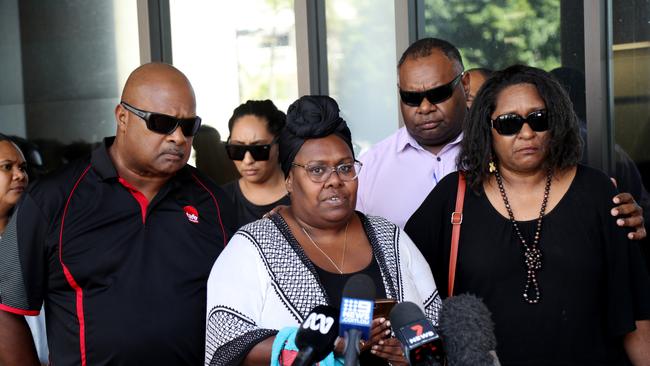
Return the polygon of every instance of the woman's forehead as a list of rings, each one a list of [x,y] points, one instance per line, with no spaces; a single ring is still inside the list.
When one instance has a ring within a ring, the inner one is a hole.
[[[8,160],[24,162],[25,158],[19,148],[11,141],[7,140],[2,140],[4,141],[0,141],[0,160]]]
[[[329,135],[322,138],[309,139],[303,144],[296,156],[296,160],[301,159],[300,161],[312,161],[337,162],[346,159],[353,159],[353,155],[348,145],[339,137],[335,135]]]
[[[516,111],[521,108],[525,109],[532,106],[536,108],[544,108],[545,104],[537,89],[533,84],[525,83],[520,83],[518,84],[510,85],[502,89],[496,96],[494,112],[508,113]]]

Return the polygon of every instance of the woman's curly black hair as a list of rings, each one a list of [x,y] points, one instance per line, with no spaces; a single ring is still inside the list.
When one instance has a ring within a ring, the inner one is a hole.
[[[248,100],[233,110],[233,114],[229,120],[228,127],[231,133],[236,120],[247,115],[253,115],[266,120],[267,124],[268,130],[274,137],[278,137],[286,123],[286,114],[278,109],[271,100]]]
[[[578,120],[570,100],[564,89],[549,73],[537,68],[521,65],[515,65],[496,72],[484,84],[477,95],[463,123],[463,137],[458,163],[459,169],[465,170],[468,184],[474,191],[480,191],[483,182],[490,175],[488,166],[491,160],[498,162],[492,147],[491,116],[495,109],[498,96],[507,87],[519,84],[533,84],[545,104],[549,121],[549,129],[550,137],[548,141],[547,155],[542,168],[549,169],[555,172],[577,164],[580,160],[582,152],[582,141],[579,134]]]

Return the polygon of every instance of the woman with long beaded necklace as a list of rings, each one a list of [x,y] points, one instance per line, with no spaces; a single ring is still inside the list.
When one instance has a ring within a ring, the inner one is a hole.
[[[497,354],[502,364],[550,365],[597,364],[624,364],[626,357],[634,364],[646,364],[650,358],[650,280],[642,263],[638,246],[627,239],[625,231],[617,226],[610,214],[615,188],[604,173],[579,164],[581,149],[577,120],[567,95],[559,84],[545,71],[526,66],[512,66],[494,74],[481,88],[466,118],[459,165],[467,181],[458,249],[454,293],[471,292],[482,298],[492,313],[497,341]],[[449,218],[455,207],[460,173],[453,173],[439,183],[408,222],[405,230],[427,258],[443,294],[447,294],[452,225]]]

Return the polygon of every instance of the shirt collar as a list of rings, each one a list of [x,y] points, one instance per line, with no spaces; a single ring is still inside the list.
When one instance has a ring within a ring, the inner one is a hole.
[[[114,143],[115,137],[105,137],[103,141],[92,153],[91,158],[91,164],[102,180],[117,179],[120,178],[110,157],[108,150],[113,143]],[[191,179],[192,174],[187,164],[177,172],[170,180],[176,182],[174,181],[182,182]]]
[[[421,148],[414,139],[407,131],[406,127],[401,127],[398,131],[396,148],[396,152],[399,153],[406,149],[409,145],[415,148]]]
[[[109,147],[114,143],[115,137],[105,137],[103,141],[92,153],[91,158],[91,164],[96,172],[103,179],[101,180],[106,180],[114,178],[118,178],[117,172],[109,155],[108,151]]]

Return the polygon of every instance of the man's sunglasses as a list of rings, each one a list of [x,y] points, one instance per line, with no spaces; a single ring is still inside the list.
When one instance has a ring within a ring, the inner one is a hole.
[[[527,123],[533,131],[540,132],[548,130],[549,126],[547,112],[546,110],[539,110],[531,113],[524,117],[513,113],[501,115],[492,120],[491,121],[492,127],[501,135],[513,135],[518,133],[522,128],[524,123]]]
[[[269,160],[270,152],[272,146],[275,142],[275,139],[271,144],[257,145],[247,145],[231,144],[229,143],[225,145],[227,153],[230,159],[239,161],[243,160],[247,151],[251,154],[252,158],[256,161],[265,161]]]
[[[123,107],[132,113],[144,120],[148,129],[154,132],[161,134],[170,135],[180,126],[182,132],[186,137],[194,136],[198,131],[201,124],[201,118],[197,116],[188,118],[178,118],[173,116],[141,110],[134,107],[124,102],[119,102]]]
[[[424,91],[419,92],[399,90],[400,95],[402,102],[409,106],[414,107],[419,107],[425,97],[432,104],[436,104],[441,103],[448,99],[453,95],[454,89],[459,82],[464,73],[462,71],[449,83]]]

